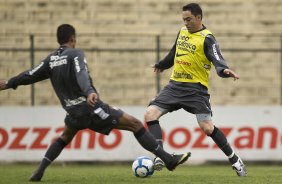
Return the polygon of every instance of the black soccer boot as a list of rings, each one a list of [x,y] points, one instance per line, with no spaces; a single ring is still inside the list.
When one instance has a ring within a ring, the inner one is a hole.
[[[166,167],[169,171],[173,171],[178,165],[182,164],[187,161],[190,156],[191,156],[191,152],[187,152],[189,153],[181,154],[178,155],[174,154],[172,155],[173,159],[168,163],[167,162]]]

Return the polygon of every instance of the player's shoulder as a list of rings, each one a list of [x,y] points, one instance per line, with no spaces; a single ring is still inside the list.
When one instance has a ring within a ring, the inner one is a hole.
[[[214,36],[215,35],[210,34],[206,36],[205,39],[205,43],[212,44],[216,43],[217,42]]]
[[[69,52],[76,53],[83,53],[83,50],[79,48],[67,48],[68,53]]]
[[[76,48],[68,48],[66,51],[66,53],[67,55],[75,57],[80,55],[84,55],[84,51],[82,49]]]
[[[200,29],[199,34],[202,35],[204,37],[210,37],[208,36],[213,35],[211,31],[205,28],[201,30]]]
[[[199,32],[204,38],[205,36],[205,42],[211,43],[215,43],[216,41],[216,40],[212,32],[204,26],[204,29]]]

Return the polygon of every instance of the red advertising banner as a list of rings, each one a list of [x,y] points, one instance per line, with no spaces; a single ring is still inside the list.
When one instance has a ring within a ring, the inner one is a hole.
[[[213,120],[215,125],[223,131],[234,150],[245,160],[262,160],[277,161],[282,160],[282,123],[281,121],[282,107],[214,107]],[[0,107],[0,161],[36,161],[41,159],[51,142],[60,136],[63,130],[65,112],[59,107]],[[104,135],[88,130],[84,130],[79,132],[58,158],[58,160],[83,161],[123,161],[132,160],[141,155],[152,155],[142,148],[135,139],[132,133],[118,130],[113,130],[109,136]],[[191,162],[200,162],[210,160],[226,160],[224,154],[219,150],[210,137],[206,136],[202,130],[198,126],[195,116],[184,111],[184,110],[170,113],[160,118],[160,123],[163,129],[164,141],[164,148],[169,152],[174,152],[178,153],[190,151],[192,152]],[[137,107],[121,107],[124,111],[135,116],[141,120],[145,111],[145,107]]]

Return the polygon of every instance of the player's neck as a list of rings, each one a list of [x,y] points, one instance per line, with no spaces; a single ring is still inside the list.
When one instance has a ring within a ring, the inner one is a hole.
[[[192,34],[200,31],[204,29],[205,28],[203,24],[200,24],[197,28],[197,29],[194,30],[196,31],[189,32]]]
[[[61,47],[75,48],[73,44],[69,43],[64,43],[66,44],[62,44]]]

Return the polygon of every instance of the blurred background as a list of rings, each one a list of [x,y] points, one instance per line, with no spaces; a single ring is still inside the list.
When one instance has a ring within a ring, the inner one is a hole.
[[[40,63],[48,53],[58,48],[55,32],[58,25],[65,23],[74,25],[77,32],[77,46],[85,51],[91,75],[102,99],[109,104],[124,107],[127,112],[141,119],[148,103],[168,81],[172,70],[168,70],[159,75],[155,75],[151,66],[165,56],[173,45],[179,30],[183,25],[182,18],[182,6],[191,2],[184,0],[39,0],[0,0],[0,79],[8,79],[13,76]],[[282,128],[281,124],[282,102],[282,0],[202,0],[198,2],[203,10],[203,21],[205,26],[212,31],[218,41],[224,57],[229,67],[240,75],[241,79],[235,82],[231,79],[223,79],[217,76],[213,69],[210,78],[210,86],[211,102],[214,112],[214,119],[219,127],[224,129],[232,146],[237,150],[243,159],[266,160],[281,161],[282,139]],[[52,89],[50,82],[47,80],[31,86],[20,87],[16,90],[8,90],[0,92],[0,160],[40,160],[50,142],[62,132],[64,113],[55,94]],[[130,135],[121,134],[117,131],[110,135],[108,139],[96,134],[84,139],[80,135],[71,149],[58,159],[106,160],[110,158],[114,160],[132,160],[138,156],[146,154]],[[167,141],[165,146],[170,152],[191,150],[197,153],[195,159],[226,160],[219,150],[214,149],[213,143],[206,140],[198,139],[200,132],[194,116],[180,111],[163,119]],[[132,148],[125,154],[124,152],[128,147]],[[97,152],[89,155],[89,150]],[[39,141],[37,135],[43,136]],[[95,147],[92,141],[96,138]],[[209,148],[209,156],[205,153]],[[83,154],[76,152],[85,150]],[[128,139],[121,138],[127,135]]]

